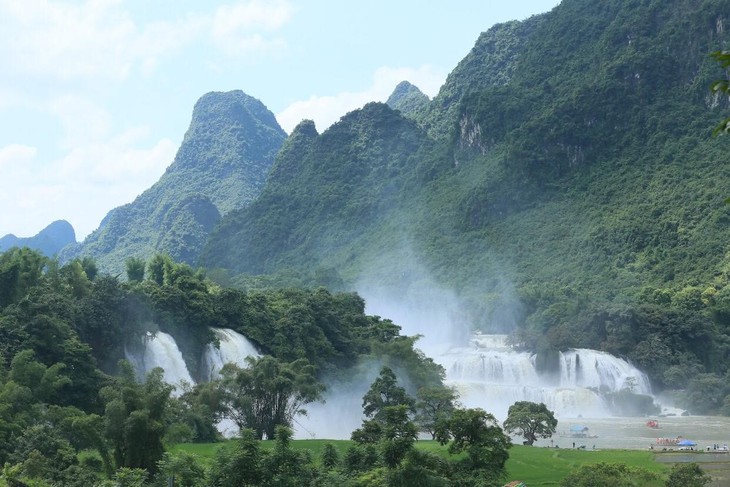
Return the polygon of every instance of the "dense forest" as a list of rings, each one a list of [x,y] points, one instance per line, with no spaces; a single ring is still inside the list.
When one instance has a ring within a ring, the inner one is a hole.
[[[33,250],[14,248],[0,255],[0,448],[0,462],[6,466],[1,477],[8,485],[96,485],[104,479],[116,475],[113,485],[141,485],[118,480],[119,475],[154,476],[169,458],[163,456],[167,444],[185,441],[219,441],[217,422],[227,417],[252,434],[241,439],[248,449],[256,438],[275,437],[284,444],[291,438],[291,420],[304,404],[321,399],[326,379],[344,379],[356,373],[358,363],[379,364],[385,392],[374,392],[365,415],[370,417],[349,462],[361,463],[351,474],[382,466],[377,447],[386,435],[383,424],[406,429],[391,439],[398,451],[389,467],[399,467],[420,431],[408,411],[416,411],[415,397],[432,405],[445,396],[451,405],[455,394],[443,386],[444,370],[414,347],[415,337],[402,336],[398,327],[389,320],[364,314],[364,300],[354,293],[331,293],[324,289],[245,292],[216,285],[200,272],[160,254],[147,262],[128,260],[126,280],[99,272],[93,259],[73,260],[63,266]],[[163,381],[162,369],[156,368],[140,380],[125,352],[147,334],[165,332],[175,337],[190,370],[198,370],[203,348],[216,340],[210,329],[224,327],[247,334],[264,356],[250,360],[248,369],[226,366],[218,379],[174,386]],[[478,421],[507,448],[509,441],[492,416],[482,412]],[[235,462],[209,474],[225,476],[241,459],[221,457],[220,462]],[[433,431],[433,419],[418,425]],[[251,400],[256,397],[259,405],[252,409]],[[239,485],[212,481],[211,485]],[[506,452],[497,461],[504,465]]]
[[[443,386],[444,370],[418,348],[418,337],[402,335],[398,322],[365,313],[367,294],[374,290],[415,307],[424,305],[424,287],[456,301],[459,320],[472,330],[507,333],[514,347],[534,353],[543,372],[555,369],[559,351],[590,347],[627,359],[647,373],[655,391],[669,392],[693,414],[730,414],[730,180],[727,133],[730,0],[565,0],[551,12],[487,29],[431,101],[408,82],[398,86],[387,103],[369,103],[320,133],[312,121],[304,120],[287,136],[263,103],[239,91],[205,94],[195,107],[192,122],[174,162],[159,182],[129,204],[112,211],[84,243],[68,245],[55,258],[19,245],[0,252],[0,460],[3,485],[165,485],[172,470],[189,472],[191,485],[412,485],[491,485],[501,480],[510,440],[487,411],[455,408],[453,391]],[[380,371],[363,403],[365,421],[352,435],[356,445],[341,459],[332,450],[318,462],[291,450],[291,416],[322,397],[324,383],[351,379],[366,362]],[[143,377],[127,359],[144,338],[163,333],[173,336],[195,383],[168,385],[157,368]],[[264,357],[250,360],[248,368],[227,367],[212,381],[204,380],[201,358],[206,347],[219,344],[213,329],[231,329],[249,338]],[[217,421],[232,419],[244,432],[234,452],[221,453],[207,469],[189,457],[164,452],[169,443],[218,441]],[[419,432],[447,442],[454,458],[435,457],[411,448]],[[445,418],[424,415],[435,404],[449,409]],[[260,450],[260,438],[277,438],[272,451]]]

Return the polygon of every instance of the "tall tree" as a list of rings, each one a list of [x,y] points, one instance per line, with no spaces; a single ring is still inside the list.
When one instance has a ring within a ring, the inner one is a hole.
[[[154,474],[158,467],[157,462],[162,459],[164,448],[162,442],[165,432],[165,423],[164,419],[173,387],[162,381],[163,373],[162,368],[155,368],[147,377],[145,383],[137,384],[130,364],[124,360],[120,364],[121,375],[116,380],[116,384],[104,388],[101,393],[106,402],[105,417],[105,434],[114,446],[114,456],[117,467],[140,468]]]
[[[129,257],[125,262],[125,266],[127,278],[130,282],[142,282],[144,278],[146,265],[144,259],[136,257]]]
[[[555,432],[558,421],[544,403],[537,403],[526,401],[519,401],[510,406],[508,412],[508,416],[503,425],[505,430],[509,433],[515,433],[525,438],[526,444],[531,446],[536,441],[538,437],[545,438],[551,437]]]
[[[448,387],[423,387],[418,390],[416,398],[417,400],[415,407],[417,412],[415,419],[420,431],[431,434],[432,439],[436,439],[436,433],[439,422],[447,421],[456,407],[456,401],[459,395],[454,388]]]
[[[456,464],[464,485],[481,485],[485,482],[490,482],[483,485],[490,485],[503,476],[505,464],[509,456],[508,451],[511,446],[511,440],[502,430],[493,415],[479,408],[473,409],[456,409],[453,413],[450,421],[441,425],[437,434],[437,439],[441,444],[445,444],[452,440],[449,444],[448,450],[450,454],[466,453],[467,457]]]
[[[307,413],[303,406],[320,399],[325,387],[317,381],[314,368],[306,359],[300,359],[290,363],[282,362],[272,356],[264,356],[259,358],[250,357],[246,358],[249,368],[242,369],[232,364],[227,364],[222,370],[222,386],[224,390],[224,401],[228,416],[241,428],[252,428],[256,433],[257,438],[274,438],[277,425],[291,427],[295,415]]]
[[[404,405],[413,413],[415,406],[415,400],[407,394],[405,389],[397,385],[397,378],[393,370],[386,366],[383,366],[379,375],[372,384],[370,388],[363,397],[363,412],[367,417],[379,419],[386,407]]]

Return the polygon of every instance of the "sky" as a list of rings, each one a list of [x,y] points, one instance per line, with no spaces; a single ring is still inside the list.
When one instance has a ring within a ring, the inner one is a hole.
[[[0,236],[11,233],[19,237],[30,237],[55,220],[64,219],[72,224],[80,241],[95,229],[109,210],[130,202],[157,181],[172,161],[187,129],[196,100],[207,92],[239,89],[263,102],[274,114],[288,133],[304,118],[314,120],[320,133],[346,113],[373,101],[385,101],[399,81],[408,80],[433,98],[448,75],[473,46],[480,33],[497,23],[524,18],[553,9],[560,0],[493,1],[489,0],[341,0],[232,0],[203,2],[196,0],[0,0]]]

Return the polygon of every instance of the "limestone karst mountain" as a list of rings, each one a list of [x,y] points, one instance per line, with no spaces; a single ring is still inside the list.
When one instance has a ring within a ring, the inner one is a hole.
[[[132,202],[109,212],[96,230],[80,244],[66,248],[61,255],[62,260],[88,255],[95,258],[102,269],[117,272],[124,270],[124,261],[131,256],[146,259],[157,253],[167,253],[176,260],[194,265],[209,234],[222,215],[247,205],[260,193],[274,158],[286,136],[273,115],[261,102],[240,91],[223,93],[215,92],[204,95],[195,105],[191,123],[175,159],[157,183],[143,193]]]

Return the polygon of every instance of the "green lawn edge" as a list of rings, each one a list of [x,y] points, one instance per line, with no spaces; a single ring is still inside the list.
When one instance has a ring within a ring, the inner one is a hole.
[[[648,451],[617,449],[586,450],[580,449],[567,449],[514,445],[510,450],[506,467],[508,480],[521,480],[531,487],[555,486],[571,472],[582,466],[601,462],[612,463],[621,463],[634,467],[640,467],[662,475],[667,475],[672,465],[656,462],[654,453]],[[318,462],[325,444],[330,443],[337,449],[341,457],[353,442],[349,440],[306,439],[308,440],[292,440],[291,447],[298,450],[309,450],[314,460]],[[196,455],[203,463],[207,463],[214,457],[216,449],[234,447],[235,439],[220,443],[194,444],[177,444],[170,448],[171,452],[181,451]],[[421,440],[416,443],[417,448],[448,457],[447,447],[430,440]],[[271,448],[273,441],[262,441],[262,448]]]

